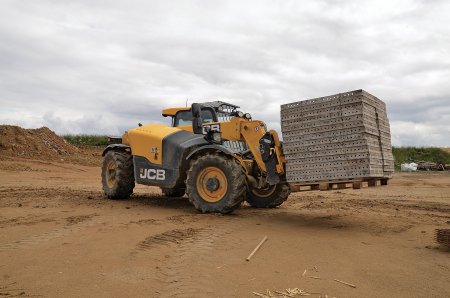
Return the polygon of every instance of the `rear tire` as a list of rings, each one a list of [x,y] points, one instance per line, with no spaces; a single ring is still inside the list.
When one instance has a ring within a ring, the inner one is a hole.
[[[251,207],[258,208],[274,208],[281,205],[285,201],[286,201],[290,193],[290,187],[285,183],[283,182],[272,186],[264,190],[260,190],[255,188],[250,188],[247,193],[246,201],[250,204]]]
[[[167,196],[168,197],[182,197],[185,193],[185,189],[181,188],[161,188],[163,195]]]
[[[242,171],[242,167],[238,164],[236,160],[217,154],[206,154],[193,161],[187,174],[186,187],[186,192],[190,201],[196,209],[204,213],[213,212],[217,212],[225,214],[231,212],[240,206],[245,198],[246,188],[246,184],[245,177]]]
[[[107,197],[114,200],[127,199],[132,194],[135,185],[133,160],[131,154],[127,152],[115,151],[108,151],[104,157],[102,168],[102,181],[103,189]]]

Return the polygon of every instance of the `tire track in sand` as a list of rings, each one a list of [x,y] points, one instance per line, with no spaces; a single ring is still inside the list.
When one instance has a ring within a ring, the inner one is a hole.
[[[228,219],[220,220],[215,219],[215,226],[203,228],[197,233],[193,237],[187,238],[179,244],[175,251],[173,256],[161,270],[157,277],[163,286],[160,292],[160,297],[210,297],[214,296],[213,288],[217,285],[217,281],[211,279],[211,272],[215,272],[217,265],[215,261],[215,252],[218,247],[224,248],[224,245],[220,245],[226,235],[231,233],[239,228],[236,221]],[[192,268],[196,268],[195,272]],[[227,242],[228,246],[231,243]]]
[[[169,246],[177,244],[181,244],[182,242],[192,238],[203,229],[185,228],[187,229],[174,229],[170,230],[160,233],[152,235],[146,238],[142,241],[137,244],[135,249],[129,254],[132,256],[136,256],[140,252],[147,251],[152,249],[158,246]]]
[[[95,220],[92,220],[92,217],[88,216],[89,217],[83,216],[83,220],[79,222],[75,221],[67,225],[40,234],[27,237],[23,239],[8,243],[0,244],[0,252],[20,249],[35,245],[57,238],[63,237],[75,232],[77,232],[81,230],[98,224],[102,224],[106,222],[107,217],[95,217]],[[71,217],[72,219],[76,217]]]

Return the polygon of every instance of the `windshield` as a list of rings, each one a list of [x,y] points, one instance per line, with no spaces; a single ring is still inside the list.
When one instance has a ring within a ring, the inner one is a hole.
[[[192,112],[190,111],[180,111],[176,114],[174,126],[191,126],[192,124]],[[202,117],[203,123],[207,123],[214,122],[213,114],[211,110],[207,109],[203,110],[202,111]]]

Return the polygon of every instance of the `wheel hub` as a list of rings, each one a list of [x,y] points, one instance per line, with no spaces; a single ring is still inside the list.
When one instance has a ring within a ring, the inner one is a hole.
[[[226,193],[228,188],[228,184],[226,175],[220,168],[216,167],[208,167],[201,170],[198,175],[196,181],[197,190],[202,199],[208,202],[213,203],[220,201],[224,197]]]
[[[219,187],[220,183],[218,179],[214,177],[215,178],[208,178],[206,182],[206,186],[207,190],[211,192],[216,191]]]
[[[256,196],[261,198],[265,198],[269,197],[274,193],[276,189],[276,185],[271,185],[273,186],[268,186],[265,188],[261,189],[257,189],[255,188],[251,189],[251,192]]]

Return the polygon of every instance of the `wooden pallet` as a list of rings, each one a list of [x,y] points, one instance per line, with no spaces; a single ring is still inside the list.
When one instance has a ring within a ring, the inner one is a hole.
[[[323,191],[341,189],[351,188],[356,189],[360,189],[366,186],[369,187],[383,186],[388,185],[388,178],[364,178],[362,179],[357,179],[335,180],[311,181],[296,183],[290,183],[290,187],[292,192],[319,190]]]

